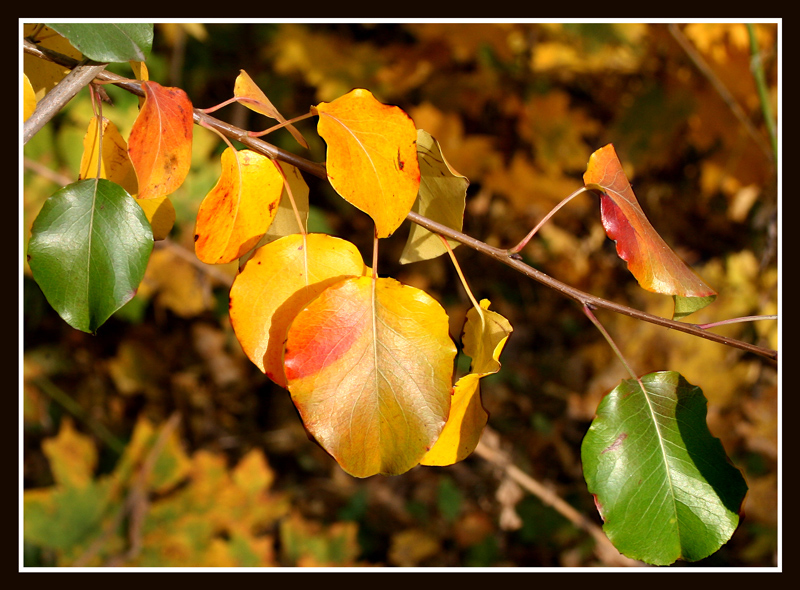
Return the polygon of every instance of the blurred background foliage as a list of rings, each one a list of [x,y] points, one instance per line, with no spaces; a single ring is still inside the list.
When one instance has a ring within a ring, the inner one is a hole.
[[[536,497],[514,489],[498,467],[475,456],[448,468],[417,467],[403,476],[353,479],[308,438],[286,392],[271,383],[242,353],[227,319],[227,293],[237,265],[209,267],[195,260],[191,236],[199,203],[217,181],[222,143],[212,132],[195,127],[191,174],[172,198],[178,217],[169,239],[157,244],[138,295],[93,336],[70,329],[50,307],[24,267],[24,411],[25,565],[236,566],[602,566],[590,537]],[[231,97],[236,76],[244,68],[288,119],[359,87],[369,88],[380,101],[398,105],[438,140],[451,166],[470,179],[463,231],[495,246],[512,247],[558,202],[579,187],[591,152],[613,142],[644,210],[659,233],[720,294],[716,302],[689,319],[696,323],[778,311],[777,170],[751,65],[750,38],[745,24],[557,24],[553,23],[255,24],[156,24],[154,48],[147,63],[152,81],[185,89],[195,107],[211,107]],[[582,476],[579,447],[601,398],[627,374],[599,333],[570,300],[462,246],[455,251],[476,297],[485,298],[515,326],[497,374],[483,379],[483,402],[490,414],[489,429],[516,464],[600,525]],[[742,524],[727,546],[694,566],[773,566],[777,561],[778,383],[776,366],[753,355],[606,312],[601,319],[638,373],[674,369],[702,388],[709,401],[708,424],[749,483]],[[581,290],[670,318],[672,299],[641,291],[603,232],[597,200],[584,195],[559,212],[521,253],[527,263]],[[92,112],[85,90],[24,147],[24,240],[45,198],[77,177],[83,138]],[[469,303],[448,258],[399,266],[408,224],[381,245],[381,272],[426,290],[446,307],[456,343]],[[370,259],[372,221],[339,198],[325,183],[309,177],[312,207],[310,229],[347,237]],[[773,113],[777,112],[777,24],[753,27]],[[778,349],[777,321],[728,325],[714,331]],[[126,138],[138,111],[138,98],[108,87],[114,105],[103,109]],[[311,145],[307,153],[283,130],[266,138],[316,162],[326,158],[312,119],[297,124]],[[265,130],[272,122],[236,104],[214,114],[245,129]],[[469,359],[461,355],[458,370],[467,370]],[[131,77],[125,65],[113,70]]]

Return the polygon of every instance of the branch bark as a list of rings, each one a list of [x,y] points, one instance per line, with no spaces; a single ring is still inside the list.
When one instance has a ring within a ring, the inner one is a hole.
[[[586,293],[568,285],[526,264],[507,250],[491,246],[477,239],[411,211],[406,218],[428,230],[459,242],[508,266],[528,277],[565,295],[578,303],[591,309],[603,309],[628,316],[663,327],[685,333],[755,354],[777,362],[778,351],[710,332],[696,325],[663,318]],[[325,164],[314,162],[270,144],[260,139],[249,136],[247,131],[215,118],[198,109],[194,109],[194,122],[215,129],[227,137],[238,141],[251,149],[274,159],[285,162],[307,173],[322,179],[327,179]],[[74,69],[79,65],[77,61],[67,56],[43,49],[24,39],[24,52]],[[140,84],[104,70],[97,73],[96,79],[114,84],[138,96],[145,96]]]

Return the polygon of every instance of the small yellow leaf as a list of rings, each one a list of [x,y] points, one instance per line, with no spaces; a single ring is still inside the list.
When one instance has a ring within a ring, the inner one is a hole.
[[[176,213],[173,205],[168,196],[164,196],[151,199],[137,199],[137,203],[140,205],[151,224],[154,238],[155,241],[163,240],[168,236],[174,224],[176,217]]]
[[[113,122],[103,117],[102,126],[102,154],[100,172],[100,178],[105,178],[120,185],[131,195],[135,195],[138,190],[136,174],[127,151],[127,144]],[[79,179],[96,178],[98,173],[98,157],[100,146],[100,135],[98,131],[98,117],[93,117],[90,121],[83,143],[84,150],[82,155],[79,175]]]
[[[135,80],[145,81],[149,81],[149,74],[148,69],[145,62],[137,61],[131,61],[130,64],[134,74]]]
[[[480,302],[481,312],[472,307],[468,312],[463,337],[464,352],[472,359],[471,372],[460,379],[456,384],[449,417],[437,442],[421,460],[421,465],[442,466],[453,464],[464,459],[472,453],[477,445],[488,419],[488,414],[481,404],[479,382],[481,377],[498,372],[500,368],[499,357],[510,334],[513,330],[508,320],[496,312],[489,310],[490,301],[485,299]]]
[[[23,74],[23,121],[26,121],[34,113],[37,103],[35,93],[27,75]]]
[[[285,123],[286,119],[282,116],[263,92],[255,83],[245,70],[240,70],[240,74],[235,81],[234,95],[237,100],[242,104],[253,111],[271,118],[275,119],[281,123]],[[301,145],[307,149],[309,147],[306,141],[300,133],[292,124],[285,126],[292,135]]]
[[[195,231],[195,250],[199,259],[209,264],[223,264],[233,261],[253,249],[269,228],[276,214],[283,189],[283,178],[270,158],[250,150],[234,151],[228,147],[221,156],[222,169],[220,179],[201,204],[197,216]]]
[[[313,109],[319,116],[318,131],[327,144],[327,176],[336,192],[353,205],[373,217],[378,238],[388,237],[399,227],[413,206],[420,186],[420,170],[416,148],[417,132],[416,127],[408,115],[398,107],[379,103],[367,89],[356,89],[330,103],[321,103]]]

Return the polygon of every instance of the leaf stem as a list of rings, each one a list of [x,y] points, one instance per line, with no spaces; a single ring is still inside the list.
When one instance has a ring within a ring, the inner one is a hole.
[[[778,320],[778,315],[765,315],[763,316],[748,316],[737,318],[733,318],[710,323],[704,324],[693,324],[699,328],[706,329],[718,326],[742,322],[766,320]]]
[[[619,348],[601,323],[596,317],[588,305],[584,305],[583,308],[584,313],[598,329],[606,340],[633,379],[637,381],[643,392],[645,391],[643,384],[638,375],[634,372]]]
[[[274,131],[300,121],[311,117],[315,115],[310,111],[305,114],[283,122],[275,125],[263,131],[257,132],[248,131],[248,135],[252,137],[260,137],[268,134]]]
[[[442,235],[437,234],[443,243],[449,255],[462,284],[472,304],[480,316],[482,325],[484,324],[484,315],[483,310],[474,296],[465,278],[453,251],[448,242]]]
[[[513,255],[519,253],[527,244],[545,223],[561,208],[574,198],[582,193],[591,191],[585,187],[581,187],[563,200],[558,204],[534,227],[528,235],[524,238],[515,246],[507,250],[508,255]]]
[[[378,276],[377,270],[378,262],[378,246],[379,240],[377,230],[376,226],[373,239],[373,248],[372,269],[372,273],[373,283],[375,282]]]

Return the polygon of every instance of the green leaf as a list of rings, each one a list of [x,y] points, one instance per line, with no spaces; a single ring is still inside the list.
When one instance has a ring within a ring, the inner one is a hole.
[[[119,185],[104,179],[89,179],[71,184],[56,192],[48,199],[34,222],[28,248],[28,259],[34,277],[50,304],[68,324],[79,330],[92,333],[114,313],[134,296],[143,276],[153,245],[152,229],[144,213],[132,197]]]
[[[112,62],[145,61],[151,49],[153,40],[153,23],[49,23],[48,26],[69,40],[72,45],[90,59],[100,62]]]
[[[583,442],[581,452],[585,479],[604,522],[604,531],[619,551],[629,557],[658,565],[668,565],[679,559],[697,561],[715,552],[730,539],[739,522],[739,512],[747,487],[739,470],[730,463],[719,440],[712,436],[706,424],[706,399],[699,388],[690,384],[677,372],[666,371],[648,374],[642,377],[644,392],[635,380],[625,380],[607,395],[599,405],[596,416]]]

